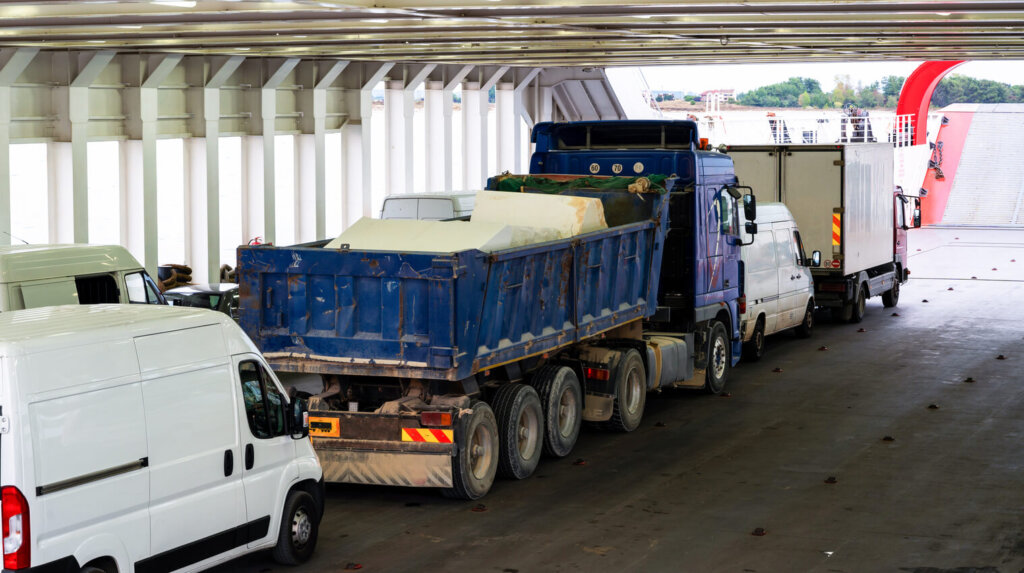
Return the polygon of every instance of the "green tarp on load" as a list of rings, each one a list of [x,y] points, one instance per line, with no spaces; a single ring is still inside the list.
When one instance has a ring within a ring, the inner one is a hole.
[[[521,192],[524,188],[534,192],[553,194],[572,189],[624,190],[644,179],[648,180],[650,184],[650,190],[641,192],[648,192],[666,193],[665,181],[668,177],[664,175],[653,175],[642,177],[575,177],[567,179],[538,176],[510,175],[504,175],[492,178],[493,191]]]

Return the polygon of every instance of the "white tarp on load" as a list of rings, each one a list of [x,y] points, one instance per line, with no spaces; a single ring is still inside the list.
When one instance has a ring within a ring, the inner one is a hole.
[[[324,247],[336,250],[346,243],[351,250],[372,250],[410,252],[448,253],[471,249],[489,252],[555,240],[561,238],[556,229],[520,226],[488,222],[397,220],[385,220],[362,218]]]
[[[560,238],[567,238],[577,235],[607,228],[601,201],[595,198],[527,193],[480,191],[477,195],[473,213],[471,217],[472,222],[499,223],[516,226],[541,227],[555,230]]]

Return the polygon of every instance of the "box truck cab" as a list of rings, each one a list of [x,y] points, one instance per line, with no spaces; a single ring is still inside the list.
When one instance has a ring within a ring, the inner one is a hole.
[[[798,337],[810,337],[814,322],[813,282],[810,269],[820,264],[820,252],[815,251],[810,258],[806,257],[800,232],[790,210],[783,203],[760,203],[757,207],[757,234],[745,237],[741,250],[743,295],[740,304],[740,316],[744,347],[742,356],[745,360],[756,361],[765,353],[765,336],[792,328]]]
[[[13,310],[67,304],[129,303],[150,304],[166,304],[164,297],[143,267],[124,247],[115,245],[51,244],[47,245],[16,245],[0,247],[0,311]]]
[[[307,436],[302,401],[290,400],[254,345],[226,315],[203,310],[129,305],[77,305],[0,312],[0,473],[4,570],[45,571],[155,572],[202,569],[249,552],[272,547],[275,558],[284,563],[300,563],[314,551],[323,502],[321,471]]]

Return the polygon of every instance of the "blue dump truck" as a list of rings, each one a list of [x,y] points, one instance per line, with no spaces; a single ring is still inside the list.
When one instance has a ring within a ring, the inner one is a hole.
[[[495,177],[489,184],[496,189],[590,197],[601,200],[608,228],[569,238],[488,253],[473,249],[443,254],[324,248],[325,242],[285,247],[239,247],[240,323],[277,372],[321,375],[324,390],[310,398],[310,433],[327,481],[441,488],[446,496],[474,500],[488,493],[496,474],[521,480],[534,472],[542,453],[561,458],[573,450],[582,420],[629,432],[641,423],[647,391],[676,385],[720,393],[738,356],[735,268],[739,258],[740,193],[728,163],[716,154],[688,150],[691,169],[678,178]],[[745,219],[753,220],[755,205],[746,204]]]

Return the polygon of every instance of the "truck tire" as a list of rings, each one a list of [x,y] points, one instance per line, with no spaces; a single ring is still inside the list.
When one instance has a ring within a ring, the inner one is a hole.
[[[464,415],[460,419],[464,437],[456,455],[452,459],[452,487],[441,491],[445,497],[468,500],[478,499],[486,494],[493,484],[498,464],[498,429],[494,413],[488,405],[482,402],[478,402],[473,405],[471,414]]]
[[[541,401],[535,389],[529,385],[518,383],[507,383],[498,388],[492,401],[497,422],[499,439],[498,474],[505,478],[523,479],[532,474],[537,467],[543,449],[544,433],[544,417]]]
[[[794,330],[795,336],[798,338],[809,338],[812,334],[814,323],[814,305],[813,300],[810,300],[805,311],[805,314],[801,322]]]
[[[320,519],[319,513],[316,502],[310,494],[301,490],[294,490],[288,493],[284,506],[278,540],[273,550],[272,554],[275,561],[283,565],[297,565],[305,562],[311,557],[316,546]]]
[[[898,303],[900,292],[900,283],[898,278],[896,278],[891,289],[883,294],[882,297],[883,307],[888,308],[895,307]]]
[[[612,410],[612,418],[604,425],[611,430],[622,432],[629,432],[635,430],[641,422],[645,405],[647,385],[646,374],[643,361],[639,353],[634,349],[628,349],[624,354],[615,373],[615,397]]]
[[[859,323],[863,320],[866,309],[866,301],[868,297],[866,286],[862,285],[859,290],[857,298],[853,302],[851,307],[852,311],[849,322],[854,324]]]
[[[758,318],[750,341],[744,344],[741,358],[748,362],[755,362],[760,360],[764,355],[766,346],[765,335],[765,321],[763,316]]]
[[[540,397],[544,418],[545,431],[543,448],[546,455],[559,458],[567,456],[572,450],[578,438],[582,420],[583,393],[578,377],[573,369],[565,366],[549,365],[543,367],[534,374],[531,383]]]
[[[714,321],[711,326],[708,347],[708,360],[706,368],[706,375],[704,391],[710,394],[717,395],[723,391],[731,368],[730,344],[725,326],[719,321]]]

